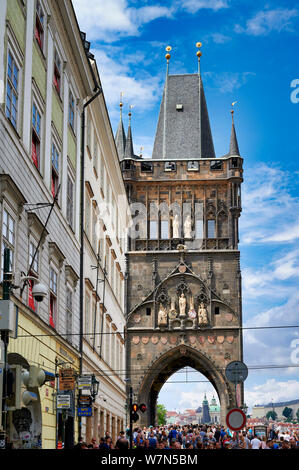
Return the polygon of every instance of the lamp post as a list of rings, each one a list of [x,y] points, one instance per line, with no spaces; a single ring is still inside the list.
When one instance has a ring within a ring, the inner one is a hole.
[[[95,401],[95,398],[98,394],[100,381],[96,380],[94,373],[92,376],[92,386],[91,393],[93,401]]]

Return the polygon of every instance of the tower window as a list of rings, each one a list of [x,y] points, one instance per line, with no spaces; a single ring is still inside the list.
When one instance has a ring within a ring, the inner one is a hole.
[[[220,313],[220,308],[217,306],[216,306],[214,311],[215,315],[219,315]]]
[[[183,111],[183,105],[181,104],[176,104],[176,110],[179,111]]]
[[[190,171],[199,171],[199,162],[195,161],[188,161],[187,170]]]
[[[215,160],[217,161],[211,161],[210,164],[210,170],[214,171],[215,170],[222,170],[223,168],[223,162],[219,160]]]
[[[152,308],[148,307],[146,309],[146,315],[149,316],[151,315],[151,309]]]
[[[214,219],[206,221],[208,222],[207,230],[208,228],[208,238],[215,238],[215,221]]]
[[[153,171],[153,164],[149,162],[141,162],[141,172],[145,172],[152,173]]]
[[[174,162],[165,162],[164,171],[176,171],[176,163]]]

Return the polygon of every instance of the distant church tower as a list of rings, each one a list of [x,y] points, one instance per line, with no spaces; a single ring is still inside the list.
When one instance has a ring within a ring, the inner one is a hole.
[[[227,154],[216,158],[200,68],[201,44],[197,42],[198,72],[193,74],[169,75],[170,46],[166,49],[167,71],[151,160],[134,156],[131,123],[131,116],[127,137],[124,131],[121,113],[116,142],[128,197],[132,210],[133,225],[128,243],[125,289],[127,319],[126,338],[126,358],[128,393],[131,386],[136,402],[147,404],[147,413],[139,413],[138,426],[156,424],[156,404],[161,387],[173,373],[187,366],[202,372],[213,385],[219,398],[221,414],[220,421],[224,424],[227,411],[238,405],[234,387],[225,377],[225,366],[232,361],[243,360],[242,323],[242,306],[238,219],[241,213],[241,186],[243,179],[243,160],[240,156],[232,110],[231,135]],[[243,389],[241,385],[238,395],[243,401]]]
[[[209,404],[207,398],[205,393],[205,395],[202,404],[202,423],[205,424],[209,424],[211,421],[211,419],[209,411]]]

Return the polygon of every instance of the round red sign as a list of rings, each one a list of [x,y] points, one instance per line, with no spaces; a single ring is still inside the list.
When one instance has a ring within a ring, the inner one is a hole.
[[[239,408],[235,408],[230,410],[227,414],[226,419],[226,423],[229,429],[233,430],[234,431],[238,431],[244,428],[246,423],[246,416],[244,412],[240,409]]]

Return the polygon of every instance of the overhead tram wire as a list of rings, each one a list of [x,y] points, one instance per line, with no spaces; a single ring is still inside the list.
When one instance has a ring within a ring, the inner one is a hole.
[[[115,332],[82,333],[58,333],[31,335],[33,334],[22,335],[18,335],[18,337],[40,337],[71,336],[92,336],[90,337],[97,335],[114,335],[119,334],[128,335],[128,331],[117,331]],[[299,328],[299,325],[282,325],[278,326],[274,326],[254,327],[242,327],[234,326],[229,329],[233,331],[244,330],[254,330],[277,329],[282,329]]]

